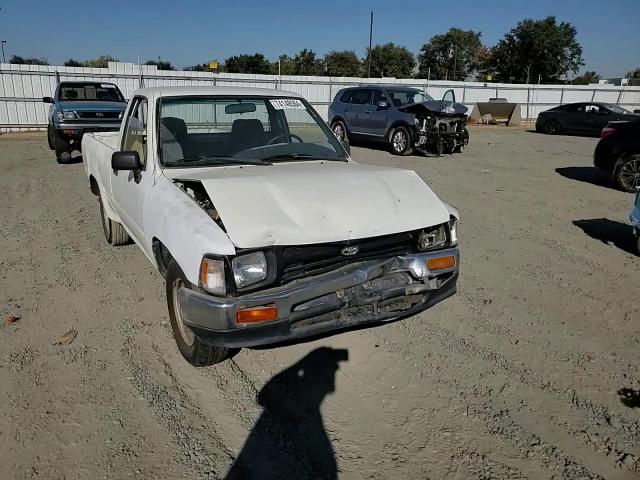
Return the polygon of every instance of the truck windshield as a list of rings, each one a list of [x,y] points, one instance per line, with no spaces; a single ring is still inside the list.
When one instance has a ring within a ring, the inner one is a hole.
[[[103,101],[124,102],[125,100],[119,89],[115,84],[105,83],[67,83],[60,84],[59,97],[59,101]]]
[[[188,97],[166,97],[160,100],[158,125],[159,151],[161,164],[166,167],[180,167],[251,163],[268,163],[286,161],[330,160],[345,161],[347,156],[343,147],[312,107],[305,100],[298,98],[242,96],[192,96]]]

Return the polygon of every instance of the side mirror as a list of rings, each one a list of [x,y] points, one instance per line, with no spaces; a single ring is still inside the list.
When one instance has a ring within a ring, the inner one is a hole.
[[[53,104],[54,102],[53,98],[51,97],[43,97],[42,100],[44,103],[48,103]]]
[[[348,154],[351,155],[350,144],[348,139],[345,134],[345,138],[342,139],[341,142],[340,142]]]
[[[138,171],[142,170],[142,165],[140,161],[138,151],[117,151],[112,154],[111,165],[113,170],[116,171],[122,170],[127,171]]]
[[[389,105],[387,101],[383,100],[381,100],[377,102],[377,105],[379,109],[384,109],[388,108]]]

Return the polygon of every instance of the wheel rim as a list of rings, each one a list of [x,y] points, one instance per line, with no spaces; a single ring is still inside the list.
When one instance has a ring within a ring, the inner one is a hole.
[[[547,133],[552,134],[556,133],[557,130],[555,122],[551,121],[553,122],[548,122],[545,127],[546,127],[545,129]]]
[[[407,142],[406,136],[402,130],[398,130],[400,131],[395,132],[392,140],[394,150],[397,152],[401,152],[405,150]]]
[[[622,184],[628,189],[632,190],[640,186],[640,158],[635,158],[628,161],[622,165],[620,172],[620,179]]]
[[[344,135],[345,135],[344,129],[341,123],[336,123],[333,128],[334,135],[335,135],[337,139],[341,141],[344,139]]]
[[[179,278],[173,282],[173,302],[175,318],[179,333],[183,342],[189,347],[193,345],[194,343],[195,336],[191,328],[187,326],[182,317],[179,299],[179,290],[184,285],[182,280]]]

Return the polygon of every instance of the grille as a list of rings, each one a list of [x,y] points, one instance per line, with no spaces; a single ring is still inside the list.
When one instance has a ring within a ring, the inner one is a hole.
[[[280,284],[284,284],[296,279],[326,272],[354,262],[385,258],[410,253],[416,251],[416,235],[413,231],[403,233],[352,241],[313,245],[283,247],[279,252],[278,259]],[[358,253],[351,255],[343,254],[344,247],[358,247]]]
[[[111,120],[119,118],[120,112],[116,111],[112,112],[85,111],[84,111],[80,111],[76,113],[80,119],[104,119]]]

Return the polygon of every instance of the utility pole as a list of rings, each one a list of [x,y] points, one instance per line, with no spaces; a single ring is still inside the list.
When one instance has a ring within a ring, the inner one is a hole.
[[[368,63],[368,76],[370,79],[371,75],[371,62],[372,36],[373,16],[373,11],[371,11],[370,14],[370,31],[369,42]]]
[[[1,40],[0,43],[2,50],[2,55],[3,63],[6,63],[5,53],[4,46],[7,41],[5,40]]]

